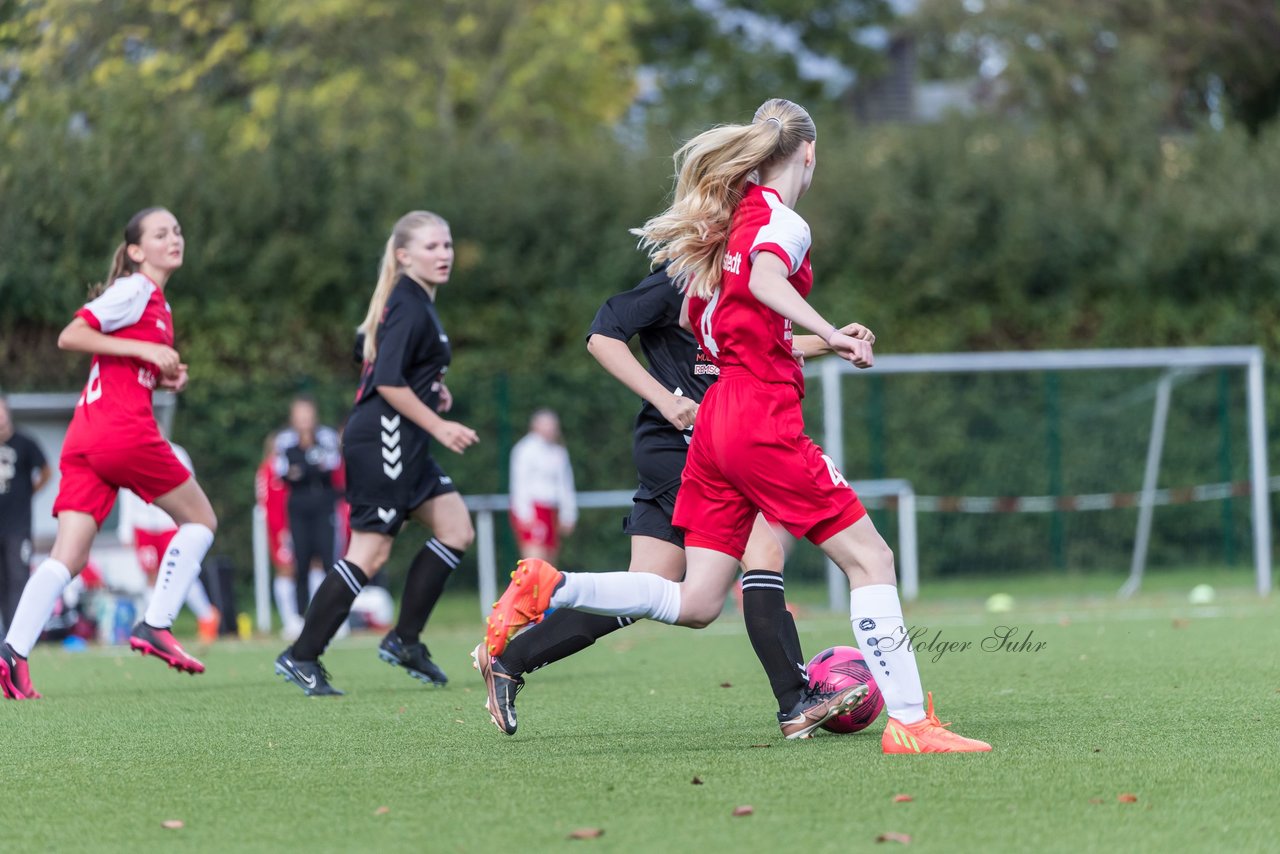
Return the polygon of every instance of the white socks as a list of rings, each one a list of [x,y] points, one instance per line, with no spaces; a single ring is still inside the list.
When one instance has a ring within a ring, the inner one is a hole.
[[[19,656],[27,657],[49,619],[64,589],[71,580],[71,575],[67,567],[58,561],[48,558],[42,562],[25,586],[11,626],[7,630],[6,641]]]
[[[853,632],[884,698],[889,716],[906,725],[924,720],[924,695],[914,653],[906,629],[896,586],[889,584],[876,584],[853,589],[850,595],[850,612]]]
[[[152,628],[168,629],[180,609],[192,583],[200,573],[201,563],[213,542],[213,532],[206,526],[196,523],[181,524],[162,557],[154,592],[143,619]]]
[[[198,578],[193,580],[187,594],[185,602],[187,606],[199,620],[206,620],[213,616],[213,608],[203,585]]]
[[[296,593],[296,583],[294,578],[276,575],[273,581],[273,592],[276,606],[282,621],[287,625],[292,621],[300,620],[301,616],[298,612]]]
[[[325,579],[327,573],[325,570],[312,568],[308,572],[308,602],[315,597],[316,592]]]
[[[650,619],[669,624],[675,624],[680,614],[680,585],[647,572],[612,572],[608,573],[564,573],[565,582],[552,596],[550,603],[553,607],[564,608],[602,615]]]

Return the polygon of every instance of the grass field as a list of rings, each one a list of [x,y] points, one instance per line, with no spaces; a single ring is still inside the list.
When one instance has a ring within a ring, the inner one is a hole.
[[[981,584],[934,585],[927,600],[909,609],[908,622],[973,648],[919,657],[926,687],[935,692],[941,717],[996,747],[987,755],[885,757],[878,748],[883,719],[864,733],[789,743],[779,738],[768,688],[734,614],[701,633],[644,624],[614,635],[576,658],[534,674],[519,699],[520,731],[514,738],[498,733],[483,710],[483,686],[466,656],[479,637],[475,599],[460,595],[445,600],[426,639],[454,680],[446,690],[428,689],[375,659],[376,637],[356,637],[336,643],[324,660],[347,697],[310,700],[271,673],[279,641],[224,642],[202,651],[210,672],[194,679],[114,649],[70,653],[42,646],[32,656],[32,673],[45,701],[0,704],[5,746],[2,851],[132,851],[162,845],[166,850],[455,851],[847,851],[896,849],[900,842],[875,843],[881,833],[907,834],[913,851],[1275,850],[1280,833],[1276,796],[1280,775],[1280,605],[1247,592],[1247,572],[1237,572],[1212,607],[1191,607],[1184,594],[1199,573],[1153,579],[1153,591],[1124,604],[1111,600],[1115,577],[1001,583],[1020,603],[1010,615],[984,614]],[[847,619],[809,607],[799,623],[807,652],[852,641]],[[981,651],[981,642],[1001,624],[1046,645],[1039,652]],[[599,839],[569,841],[577,828],[602,828]],[[731,815],[742,804],[755,808],[749,817]]]

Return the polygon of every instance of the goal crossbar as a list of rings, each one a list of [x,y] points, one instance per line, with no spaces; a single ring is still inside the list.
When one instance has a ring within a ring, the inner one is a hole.
[[[865,372],[840,359],[828,359],[806,365],[805,376],[819,379],[822,387],[824,450],[843,471],[842,404],[841,377],[846,374],[888,374],[1032,372],[1120,369],[1151,369],[1164,371],[1158,391],[1140,504],[1140,515],[1130,576],[1120,594],[1132,595],[1140,581],[1149,538],[1172,376],[1179,371],[1228,367],[1245,368],[1253,550],[1257,593],[1266,596],[1271,590],[1271,542],[1263,349],[1257,346],[1225,346],[1219,347],[1153,348],[877,355],[875,367]],[[829,582],[835,587],[838,568],[828,563]]]

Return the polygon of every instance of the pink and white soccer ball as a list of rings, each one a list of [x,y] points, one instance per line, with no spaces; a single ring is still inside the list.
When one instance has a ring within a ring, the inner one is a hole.
[[[867,684],[871,691],[863,702],[849,714],[834,717],[823,724],[823,728],[836,733],[852,733],[865,729],[877,719],[884,707],[884,699],[861,652],[855,648],[847,646],[838,646],[821,651],[808,663],[807,670],[811,687],[832,691],[856,684]]]

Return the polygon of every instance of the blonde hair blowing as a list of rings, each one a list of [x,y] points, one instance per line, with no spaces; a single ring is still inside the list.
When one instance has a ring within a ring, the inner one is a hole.
[[[751,124],[717,126],[693,138],[675,153],[676,183],[674,200],[668,209],[632,231],[655,263],[668,262],[668,274],[681,290],[708,299],[720,288],[723,258],[733,216],[749,178],[791,156],[803,142],[816,141],[816,128],[806,109],[786,99],[771,99],[760,106]]]
[[[432,225],[449,228],[448,222],[438,215],[427,211],[413,211],[404,215],[397,221],[387,242],[380,267],[378,279],[364,320],[358,329],[365,334],[363,353],[364,360],[371,363],[376,357],[376,333],[391,291],[403,270],[396,257],[396,251],[405,247],[414,233],[424,227]]]

